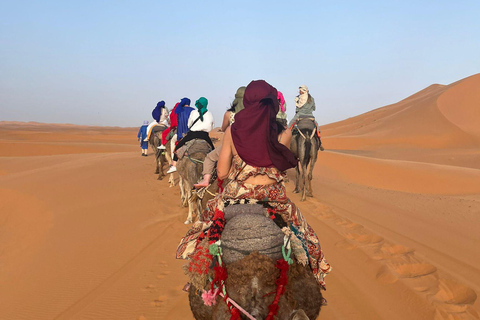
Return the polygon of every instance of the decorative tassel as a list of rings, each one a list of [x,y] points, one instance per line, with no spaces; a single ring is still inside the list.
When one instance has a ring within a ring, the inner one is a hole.
[[[211,289],[207,291],[203,290],[202,297],[203,301],[206,306],[212,306],[216,304],[216,297],[218,294],[218,292],[219,288],[218,288],[214,290]]]

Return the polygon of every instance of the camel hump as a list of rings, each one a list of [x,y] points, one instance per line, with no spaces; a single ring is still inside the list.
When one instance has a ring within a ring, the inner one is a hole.
[[[202,139],[194,139],[185,143],[185,145],[179,148],[176,152],[178,159],[182,159],[187,151],[191,155],[196,153],[200,153],[205,155],[209,153],[212,149],[208,142]]]
[[[314,118],[310,117],[306,118],[299,118],[299,121],[297,122],[297,126],[299,130],[303,130],[306,129],[313,130],[316,128],[316,124],[315,123]]]
[[[272,220],[265,215],[265,209],[260,205],[233,205],[225,208],[225,214],[227,221],[221,237],[224,262],[228,264],[239,260],[247,256],[252,252],[256,252],[269,257],[275,261],[282,258],[282,248],[284,236],[283,232],[279,228]]]

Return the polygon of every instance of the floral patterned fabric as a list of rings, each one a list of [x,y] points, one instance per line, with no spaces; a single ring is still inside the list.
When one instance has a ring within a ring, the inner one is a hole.
[[[284,182],[285,174],[274,168],[259,168],[248,165],[237,155],[234,155],[232,163],[232,169],[228,179],[229,182],[224,186],[223,192],[208,202],[207,207],[201,215],[199,221],[197,221],[187,233],[180,243],[177,250],[177,258],[186,258],[194,252],[198,237],[203,238],[211,224],[216,209],[223,210],[225,202],[234,200],[245,199],[263,202],[267,202],[284,221],[292,227],[281,229],[288,235],[293,231],[296,236],[303,244],[309,264],[318,282],[325,288],[324,276],[331,271],[331,267],[325,258],[320,245],[318,237],[314,231],[308,224],[303,216],[294,203],[287,198]],[[278,182],[268,185],[255,185],[244,183],[248,178],[258,175],[265,175]],[[296,259],[300,261],[306,259]]]

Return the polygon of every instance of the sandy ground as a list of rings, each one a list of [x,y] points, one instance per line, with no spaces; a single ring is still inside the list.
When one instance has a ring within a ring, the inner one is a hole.
[[[480,76],[476,75],[448,86],[434,85],[400,102],[322,128],[325,151],[320,154],[314,170],[314,197],[300,203],[298,195],[292,194],[293,182],[287,183],[287,190],[318,234],[333,270],[326,280],[328,305],[322,310],[319,319],[479,319],[480,266]],[[183,224],[187,210],[181,207],[178,187],[169,188],[167,181],[155,180],[153,156],[142,157],[136,140],[137,128],[88,127],[31,123],[0,122],[0,319],[192,319],[186,295],[180,290],[187,280],[181,269],[183,261],[173,258],[177,243],[189,227]]]

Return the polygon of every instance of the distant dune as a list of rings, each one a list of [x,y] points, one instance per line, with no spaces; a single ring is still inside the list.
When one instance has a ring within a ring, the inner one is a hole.
[[[480,75],[475,75],[448,85],[434,84],[397,103],[322,127],[322,139],[326,150],[319,153],[312,180],[314,197],[302,203],[298,195],[292,193],[294,172],[290,170],[287,191],[319,236],[323,249],[334,270],[326,277],[328,306],[322,309],[319,319],[332,320],[463,320],[480,319],[480,249]],[[159,181],[154,173],[154,158],[151,149],[148,157],[141,157],[136,128],[79,126],[67,124],[0,122],[0,319],[12,320],[83,319],[109,319],[164,320],[193,319],[186,295],[181,289],[187,281],[182,269],[183,261],[174,259],[176,246],[189,227],[183,224],[187,209],[181,206],[178,186],[170,189],[166,180]],[[223,134],[216,129],[211,136],[222,140]]]
[[[384,158],[391,158],[469,167],[480,168],[480,155],[478,151],[480,143],[480,73],[449,85],[434,84],[397,103],[373,110],[364,114],[331,124],[322,127],[322,133],[328,143],[329,149]]]

